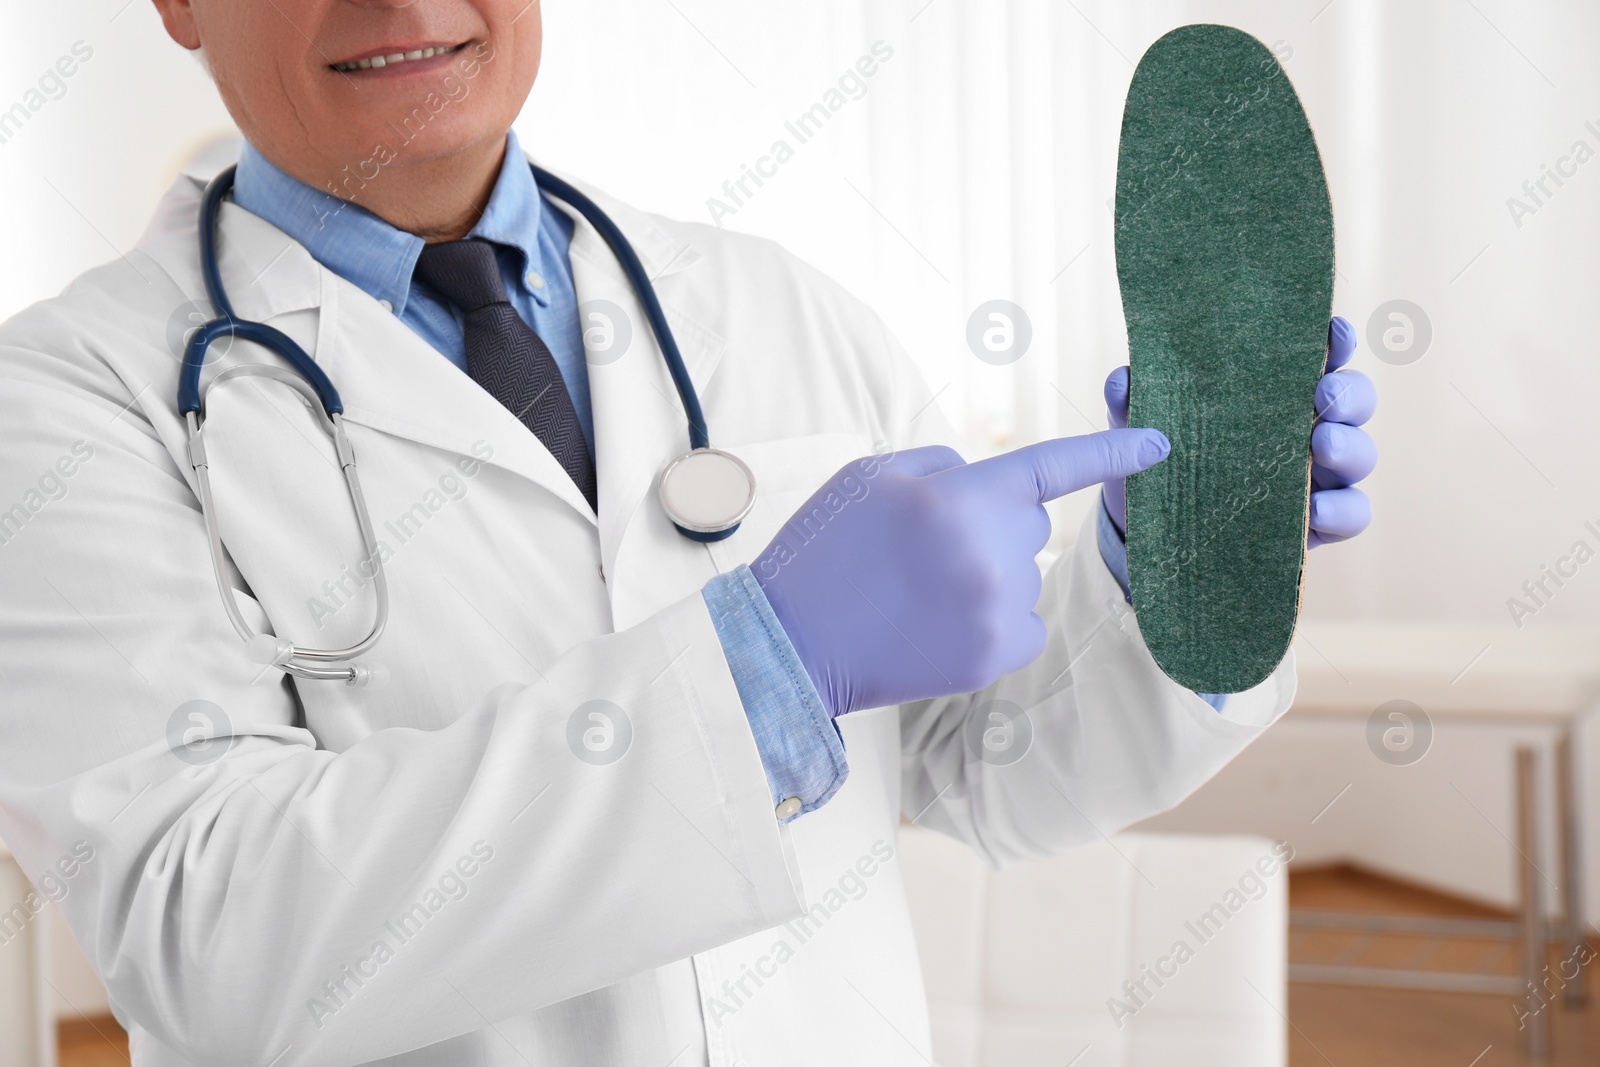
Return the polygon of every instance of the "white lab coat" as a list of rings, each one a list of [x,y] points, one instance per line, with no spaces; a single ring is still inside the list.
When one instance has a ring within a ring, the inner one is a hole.
[[[179,177],[137,248],[0,327],[0,535],[0,678],[0,832],[34,876],[88,842],[61,907],[104,979],[142,1067],[185,1065],[482,1064],[759,1067],[922,1063],[929,1052],[928,1015],[894,848],[901,814],[964,840],[997,865],[1072,849],[1177,803],[1256,737],[1291,702],[1291,663],[1217,713],[1156,669],[1087,528],[1047,576],[1040,608],[1051,635],[1042,658],[983,693],[852,715],[839,721],[851,764],[848,782],[823,809],[782,826],[700,587],[715,575],[753,558],[802,500],[845,461],[874,450],[951,440],[924,383],[875,315],[833,283],[768,241],[646,215],[591,191],[632,240],[661,297],[719,445],[737,452],[758,475],[760,499],[735,537],[707,546],[677,536],[655,500],[657,475],[685,446],[685,418],[638,303],[599,235],[579,217],[570,253],[580,301],[611,300],[631,319],[631,344],[620,358],[590,359],[599,485],[599,523],[557,463],[511,414],[364,292],[325,269],[276,228],[230,204],[221,213],[222,271],[238,312],[295,336],[340,388],[372,516],[386,545],[394,613],[371,662],[391,674],[380,690],[289,680],[249,660],[219,605],[174,396],[186,303],[203,296],[194,241],[200,181]],[[236,599],[251,620],[297,642],[329,647],[360,637],[371,620],[371,591],[351,576],[361,549],[330,445],[296,396],[269,381],[224,385],[210,404],[209,454]],[[967,720],[993,698],[1025,707],[1034,733],[1025,757],[1008,765],[978,760]],[[606,765],[578,759],[588,700],[620,706],[632,730],[624,756]],[[225,756],[197,765],[172,753],[197,708],[232,732]],[[239,341],[216,366],[275,358]]]

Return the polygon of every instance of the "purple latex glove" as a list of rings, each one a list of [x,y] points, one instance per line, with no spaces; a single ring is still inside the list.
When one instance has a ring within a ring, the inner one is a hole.
[[[830,715],[980,689],[1037,658],[1046,643],[1045,625],[1033,611],[1043,583],[1034,558],[1046,543],[1051,529],[1043,502],[1113,478],[1122,478],[1164,460],[1171,447],[1159,430],[1119,429],[1081,437],[1050,440],[969,465],[951,448],[934,446],[857,460],[843,467],[797,511],[753,565],[753,571]]]
[[[1329,352],[1325,372],[1314,393],[1315,422],[1311,440],[1312,484],[1307,542],[1309,548],[1348,539],[1362,532],[1372,520],[1369,497],[1354,485],[1372,472],[1378,459],[1374,441],[1361,427],[1372,417],[1376,406],[1376,390],[1370,378],[1356,370],[1340,370],[1350,359],[1357,345],[1355,330],[1345,318],[1335,317],[1330,325]],[[1126,366],[1115,369],[1106,381],[1104,390],[1110,425],[1115,428],[1127,425],[1129,406],[1129,370]],[[1119,533],[1125,533],[1125,482],[1116,478],[1103,486],[1105,508]]]

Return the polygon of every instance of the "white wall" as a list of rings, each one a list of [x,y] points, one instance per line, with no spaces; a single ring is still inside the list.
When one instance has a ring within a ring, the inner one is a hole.
[[[137,240],[152,207],[175,173],[180,160],[211,135],[233,128],[209,80],[197,64],[170,42],[148,0],[99,0],[68,4],[13,4],[7,6],[0,42],[0,109],[18,102],[79,41],[93,53],[65,83],[66,93],[47,102],[0,146],[0,201],[6,204],[7,247],[0,259],[0,317],[56,292],[87,266],[113,259]]]

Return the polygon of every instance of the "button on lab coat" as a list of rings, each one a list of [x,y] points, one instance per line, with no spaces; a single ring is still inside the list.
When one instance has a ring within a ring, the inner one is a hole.
[[[175,396],[182,331],[204,318],[195,237],[200,180],[181,175],[136,248],[0,327],[1,507],[0,598],[0,832],[35,877],[83,841],[92,849],[60,903],[144,1065],[525,1064],[752,1067],[922,1063],[930,1053],[927,1012],[895,848],[901,814],[963,840],[996,865],[1065,851],[1176,804],[1284,712],[1294,689],[1291,662],[1218,713],[1158,671],[1088,529],[1047,574],[1039,610],[1051,635],[1042,658],[983,693],[855,714],[840,720],[851,777],[825,808],[782,825],[700,587],[716,574],[753,559],[806,496],[845,461],[877,450],[951,441],[924,383],[875,315],[833,283],[768,241],[642,214],[591,190],[632,241],[657,287],[718,444],[741,455],[759,479],[757,505],[734,538],[706,546],[677,535],[654,498],[659,472],[686,447],[684,415],[637,300],[599,235],[578,217],[570,256],[587,323],[599,483],[598,519],[556,461],[508,411],[362,291],[322,267],[280,231],[229,203],[221,215],[221,269],[238,312],[294,336],[340,388],[394,603],[386,634],[366,661],[389,675],[379,689],[294,681],[249,659],[220,606]],[[303,644],[335,648],[365,634],[373,605],[353,516],[328,440],[296,395],[271,381],[245,377],[211,394],[207,441],[232,595],[253,624]],[[984,707],[998,699],[1025,709],[1030,740],[1021,759],[983,759]],[[214,350],[214,369],[277,358],[238,340]]]

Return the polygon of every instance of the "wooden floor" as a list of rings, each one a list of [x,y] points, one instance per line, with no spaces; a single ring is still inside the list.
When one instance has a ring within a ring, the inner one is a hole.
[[[61,1022],[58,1027],[58,1060],[60,1067],[128,1067],[130,1062],[126,1035],[112,1018],[107,1016]]]
[[[1510,1002],[1503,996],[1423,993],[1294,983],[1290,987],[1290,1067],[1511,1067],[1528,1063]],[[1504,918],[1506,914],[1345,867],[1294,872],[1291,878],[1291,901],[1296,907],[1393,913]],[[1600,1065],[1600,958],[1583,968],[1591,991],[1588,1006],[1574,1013],[1557,1002],[1546,1009],[1553,1022],[1553,1067]],[[128,1067],[126,1037],[109,1017],[63,1023],[60,1033],[60,1067]],[[1514,973],[1515,952],[1503,952],[1496,958],[1493,946],[1458,939],[1428,951],[1431,962],[1456,966],[1485,965],[1504,973]],[[1395,965],[1419,958],[1416,939],[1385,937],[1366,947],[1366,961]],[[1327,948],[1298,937],[1292,952],[1297,960]]]
[[[1511,999],[1501,995],[1430,993],[1298,983],[1290,983],[1290,1067],[1510,1067],[1529,1063]],[[1294,872],[1289,883],[1293,907],[1478,918],[1509,918],[1508,914],[1345,867]],[[1426,958],[1429,965],[1515,974],[1517,951],[1472,939],[1447,939],[1439,945],[1423,945],[1421,938],[1387,935],[1367,946],[1361,962],[1399,967]],[[1543,1011],[1552,1022],[1552,1057],[1545,1062],[1556,1067],[1600,1065],[1600,958],[1582,968],[1591,995],[1582,1011],[1569,1010],[1558,1000]],[[1291,959],[1325,963],[1318,951],[1325,948],[1301,936],[1292,940]],[[1551,951],[1552,968],[1566,954]]]

